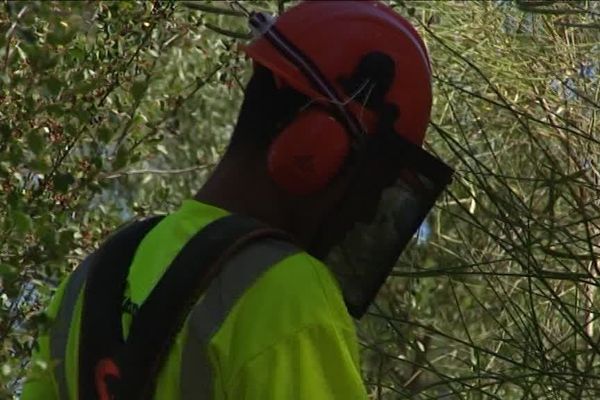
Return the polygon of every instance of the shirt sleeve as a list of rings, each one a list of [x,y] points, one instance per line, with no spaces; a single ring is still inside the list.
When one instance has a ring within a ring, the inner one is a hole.
[[[24,384],[22,393],[21,400],[58,400],[58,391],[56,382],[53,372],[53,364],[50,353],[50,339],[48,330],[45,330],[40,332],[35,346],[32,355],[26,380]],[[55,319],[61,304],[65,286],[68,279],[65,279],[59,287],[52,299],[45,313],[50,322]]]
[[[345,400],[368,399],[361,376],[355,349],[355,339],[352,331],[347,331],[332,324],[307,326],[293,334],[283,338],[247,362],[229,383],[226,398],[231,399],[261,400],[290,399],[306,400],[335,399]]]

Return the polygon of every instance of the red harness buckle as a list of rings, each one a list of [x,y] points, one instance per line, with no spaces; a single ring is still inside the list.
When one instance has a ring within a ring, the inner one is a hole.
[[[97,363],[95,371],[95,383],[99,398],[99,400],[116,400],[117,398],[113,388],[111,388],[111,383],[120,380],[121,376],[120,369],[112,358],[104,358]]]

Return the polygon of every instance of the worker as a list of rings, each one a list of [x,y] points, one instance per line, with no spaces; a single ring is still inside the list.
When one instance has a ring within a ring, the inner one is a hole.
[[[389,7],[378,1],[304,1],[275,18],[259,12],[247,15],[256,37],[243,49],[254,64],[233,134],[222,160],[199,192],[170,215],[143,220],[119,230],[77,268],[59,288],[48,309],[49,329],[40,336],[22,399],[312,399],[367,399],[367,391],[361,377],[358,342],[352,317],[362,317],[402,251],[450,179],[451,169],[421,148],[429,118],[432,99],[430,63],[424,43],[413,27]]]

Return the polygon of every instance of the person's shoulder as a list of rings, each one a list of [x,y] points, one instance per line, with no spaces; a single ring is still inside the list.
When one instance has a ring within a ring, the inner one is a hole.
[[[224,379],[232,374],[248,362],[269,349],[299,340],[311,332],[327,333],[334,336],[335,340],[341,340],[355,335],[352,321],[347,311],[337,282],[325,265],[300,249],[284,257],[265,270],[240,296],[211,341],[212,352],[222,360]]]
[[[320,261],[303,251],[298,250],[279,261],[264,272],[245,293],[240,300],[238,305],[245,313],[253,313],[253,310],[260,310],[261,318],[265,318],[265,323],[270,318],[276,318],[279,326],[288,325],[289,330],[298,329],[307,325],[335,323],[345,325],[351,324],[337,281],[328,268]]]
[[[298,294],[305,305],[317,307],[317,306],[326,305],[330,308],[329,312],[341,312],[336,307],[343,302],[340,288],[338,282],[328,267],[323,263],[304,251],[300,251],[294,255],[289,257],[273,267],[271,273],[274,279],[284,281],[283,285],[288,293],[293,294]],[[290,301],[294,301],[294,298],[290,297]],[[342,312],[346,312],[344,307]]]

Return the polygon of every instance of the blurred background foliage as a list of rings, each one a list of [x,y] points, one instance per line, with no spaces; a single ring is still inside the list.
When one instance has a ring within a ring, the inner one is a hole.
[[[435,104],[426,146],[457,169],[455,182],[421,229],[367,316],[359,324],[364,376],[372,399],[422,398],[471,399],[594,399],[600,397],[600,330],[597,326],[600,240],[598,194],[600,31],[600,1],[401,1],[387,2],[416,25],[429,47],[434,68]],[[105,2],[3,1],[0,19],[0,398],[16,397],[36,333],[45,322],[40,312],[59,282],[114,228],[135,216],[170,211],[199,188],[228,142],[250,66],[237,49],[248,33],[243,17],[223,1],[175,2],[171,1]],[[243,1],[245,7],[279,13],[293,1]]]

